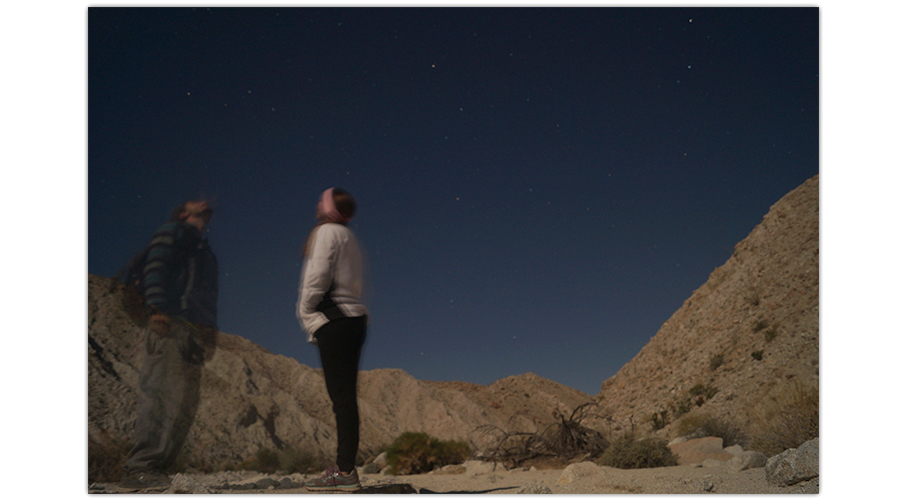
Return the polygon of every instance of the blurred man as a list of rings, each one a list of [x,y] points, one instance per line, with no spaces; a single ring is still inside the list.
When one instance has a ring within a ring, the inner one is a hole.
[[[174,462],[185,441],[198,407],[202,364],[214,353],[217,327],[218,268],[216,259],[204,235],[213,212],[205,201],[189,201],[175,208],[169,222],[162,225],[153,235],[143,268],[142,291],[151,313],[145,335],[145,356],[141,370],[134,433],[135,446],[130,452],[124,466],[125,475],[122,486],[138,488],[168,485],[171,481],[165,473]]]

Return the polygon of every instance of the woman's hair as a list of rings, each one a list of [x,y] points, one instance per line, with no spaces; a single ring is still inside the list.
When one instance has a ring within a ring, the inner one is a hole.
[[[334,188],[332,194],[333,199],[336,207],[341,214],[348,219],[350,219],[354,216],[356,209],[356,204],[354,198],[346,191],[340,188]]]
[[[339,188],[332,189],[332,198],[337,209],[348,221],[342,222],[338,222],[326,220],[320,220],[311,230],[304,245],[303,252],[303,257],[308,257],[315,231],[318,227],[326,223],[338,223],[346,226],[349,220],[354,216],[357,206],[353,197],[346,190]]]

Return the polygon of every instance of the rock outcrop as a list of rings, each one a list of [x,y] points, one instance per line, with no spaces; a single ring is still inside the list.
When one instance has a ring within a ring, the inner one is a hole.
[[[750,425],[752,412],[789,384],[798,384],[817,393],[819,374],[819,246],[818,201],[819,179],[816,175],[778,201],[748,237],[736,245],[734,252],[725,264],[712,272],[707,282],[694,292],[635,357],[604,383],[596,399],[605,418],[593,424],[597,429],[615,436],[631,432],[644,435],[653,433],[667,440],[676,437],[674,422],[685,413],[709,415],[745,430]]]
[[[819,478],[819,440],[817,438],[806,442],[797,448],[788,450],[769,459],[765,465],[766,479],[770,484],[782,487],[789,486]]]
[[[734,456],[723,448],[723,442],[722,438],[716,437],[707,437],[687,441],[680,443],[670,443],[669,447],[677,459],[679,465],[702,463],[706,460],[717,460],[724,462],[731,460]]]

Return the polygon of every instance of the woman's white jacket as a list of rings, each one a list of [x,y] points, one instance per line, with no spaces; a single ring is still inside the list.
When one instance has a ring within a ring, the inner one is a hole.
[[[307,333],[309,342],[315,344],[315,332],[329,321],[342,317],[356,317],[367,315],[368,311],[362,301],[364,267],[362,252],[353,232],[345,225],[334,223],[326,223],[315,228],[301,274],[296,314],[299,321]]]

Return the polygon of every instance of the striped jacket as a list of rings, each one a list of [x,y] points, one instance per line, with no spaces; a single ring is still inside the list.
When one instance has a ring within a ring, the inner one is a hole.
[[[218,267],[216,258],[206,239],[202,238],[198,228],[183,222],[170,222],[163,225],[155,232],[150,244],[143,272],[144,276],[143,288],[146,301],[151,306],[171,316],[179,317],[193,323],[217,327]]]

